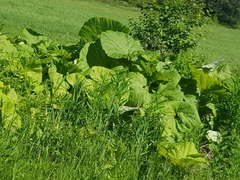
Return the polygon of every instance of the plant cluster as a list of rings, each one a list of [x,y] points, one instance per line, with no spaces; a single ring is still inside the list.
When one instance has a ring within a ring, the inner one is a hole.
[[[201,27],[205,22],[205,18],[202,10],[202,6],[198,4],[194,1],[189,1],[183,0],[171,1],[166,0],[162,1],[158,1],[157,3],[153,3],[145,5],[140,9],[142,14],[137,22],[132,21],[130,25],[133,28],[132,33],[134,37],[138,38],[145,49],[150,50],[159,50],[163,54],[167,53],[174,54],[178,54],[182,51],[185,51],[195,46],[199,35],[195,34],[193,30],[198,27]]]
[[[184,54],[173,62],[163,59],[159,51],[145,51],[140,42],[132,37],[128,27],[116,21],[104,18],[90,18],[82,27],[79,32],[80,40],[78,44],[73,46],[65,46],[53,43],[50,39],[28,28],[23,31],[24,37],[20,37],[10,40],[4,35],[0,34],[0,111],[1,139],[4,143],[0,147],[0,164],[10,164],[6,172],[0,167],[0,176],[6,179],[16,178],[20,179],[30,175],[13,168],[17,165],[28,171],[32,168],[41,174],[41,178],[64,179],[73,179],[61,170],[67,166],[66,170],[74,171],[76,177],[87,179],[142,179],[173,178],[175,174],[181,177],[197,173],[199,169],[205,172],[209,161],[214,158],[209,156],[220,141],[220,127],[225,125],[221,120],[220,105],[226,97],[231,97],[234,87],[233,78],[229,69],[228,65],[215,63],[206,65],[183,62],[190,56]],[[22,147],[21,152],[15,147]],[[170,168],[165,168],[166,163]]]

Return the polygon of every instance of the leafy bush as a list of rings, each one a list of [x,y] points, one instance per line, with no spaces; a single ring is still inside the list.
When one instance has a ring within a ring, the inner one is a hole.
[[[202,26],[205,22],[203,15],[202,7],[194,1],[187,1],[183,0],[179,1],[170,1],[164,0],[157,3],[149,4],[141,8],[142,15],[139,17],[139,21],[132,21],[130,25],[132,28],[132,33],[134,37],[138,38],[141,42],[144,48],[148,50],[159,50],[163,53],[170,53],[177,54],[190,48],[193,48],[196,44],[196,37],[193,32],[194,28]]]

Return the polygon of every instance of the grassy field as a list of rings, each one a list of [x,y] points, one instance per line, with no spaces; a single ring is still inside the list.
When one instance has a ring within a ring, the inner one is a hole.
[[[234,68],[235,69],[239,68],[240,64],[240,30],[232,29],[227,28],[216,24],[209,24],[207,27],[203,28],[207,33],[205,38],[200,41],[197,49],[195,51],[199,53],[205,55],[209,58],[209,61],[215,61],[219,59],[224,59],[225,61],[231,63]]]
[[[100,2],[85,0],[44,0],[40,1],[36,0],[31,0],[31,2],[23,0],[1,0],[0,17],[0,22],[5,24],[3,31],[11,35],[16,35],[21,34],[23,28],[29,27],[49,37],[55,41],[66,43],[74,43],[78,41],[78,32],[85,21],[91,18],[96,16],[101,17],[105,17],[117,20],[125,24],[128,24],[128,18],[137,18],[139,13],[137,9],[129,7],[118,7],[104,4]]]
[[[83,23],[90,18],[94,16],[111,18],[119,21],[127,25],[130,17],[136,19],[139,15],[139,11],[135,8],[131,7],[112,5],[108,5],[104,3],[92,0],[93,1],[77,0],[45,0],[39,1],[35,0],[31,0],[31,2],[23,0],[17,0],[13,1],[9,0],[1,0],[0,17],[0,22],[5,24],[3,32],[13,35],[21,34],[23,28],[29,27],[49,37],[55,41],[62,43],[74,43],[78,41],[78,32]],[[231,63],[236,69],[240,64],[240,31],[226,28],[219,25],[212,24],[202,29],[207,31],[207,34],[205,38],[199,42],[199,46],[196,51],[197,52],[207,56],[209,61],[215,61],[222,58]]]

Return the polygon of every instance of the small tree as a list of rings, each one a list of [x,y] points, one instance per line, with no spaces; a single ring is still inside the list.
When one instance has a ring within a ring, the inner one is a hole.
[[[130,25],[132,28],[132,32],[133,36],[139,39],[146,50],[160,50],[162,54],[168,53],[173,54],[177,54],[190,48],[193,48],[196,44],[195,36],[193,32],[194,28],[202,26],[205,22],[204,14],[201,6],[194,1],[186,0],[160,0],[157,2],[155,2],[142,7],[141,10],[141,15],[138,22],[134,21],[131,21]]]

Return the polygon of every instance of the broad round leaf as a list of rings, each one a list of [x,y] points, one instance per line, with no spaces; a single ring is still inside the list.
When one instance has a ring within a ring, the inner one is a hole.
[[[109,57],[119,59],[123,58],[127,58],[131,55],[135,53],[143,52],[144,51],[139,41],[134,40],[133,37],[127,34],[121,32],[107,31],[101,34],[101,43],[104,50]]]
[[[150,104],[152,99],[152,95],[149,93],[147,83],[147,79],[140,73],[135,73],[133,72],[129,74],[129,83],[131,91],[130,90],[130,95],[129,100],[127,104],[130,106],[144,106]]]
[[[206,161],[204,155],[199,153],[198,152],[193,142],[183,142],[179,143],[168,143],[164,145],[164,143],[159,143],[158,146],[158,152],[166,158],[170,159],[174,165],[178,165],[182,167],[185,167],[197,165],[201,163],[206,163]]]
[[[131,72],[129,75],[129,80],[131,89],[136,89],[143,88],[147,86],[147,80],[144,76],[143,74],[136,72]]]
[[[129,31],[130,31],[128,27],[117,21],[106,18],[104,18],[94,17],[85,22],[81,29],[80,28],[79,34],[81,43],[85,44],[85,43],[94,41],[98,39],[102,32],[104,32],[108,30],[117,31],[125,33],[129,33]]]
[[[164,131],[162,135],[165,137],[172,136],[177,136],[179,139],[185,133],[190,133],[194,130],[201,128],[201,123],[199,115],[195,104],[190,102],[180,101],[165,101],[167,102],[163,102],[159,108],[159,109],[163,115],[162,118],[164,122]]]
[[[28,44],[36,44],[42,41],[48,41],[46,40],[50,41],[48,38],[37,32],[29,28],[27,28],[23,30],[23,34],[25,35],[25,40],[26,40]]]
[[[90,76],[92,79],[100,84],[108,84],[112,81],[113,77],[114,75],[115,77],[115,72],[113,70],[105,68],[105,67],[98,66],[94,66],[93,68],[92,66],[92,71],[90,72]]]

